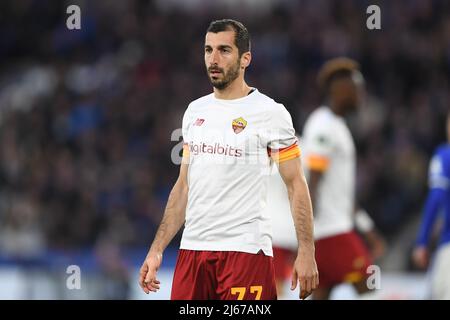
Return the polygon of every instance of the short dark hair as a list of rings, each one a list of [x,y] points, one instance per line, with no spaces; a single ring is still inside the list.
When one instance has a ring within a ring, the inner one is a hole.
[[[330,87],[331,83],[335,80],[352,76],[353,72],[359,70],[359,64],[354,60],[344,57],[339,57],[330,60],[325,63],[321,68],[318,75],[317,79],[320,90],[322,95],[326,96]]]
[[[211,22],[207,30],[209,32],[216,33],[226,31],[235,31],[235,44],[238,49],[239,55],[240,57],[244,53],[250,51],[250,37],[249,33],[247,29],[241,22],[231,19],[224,19],[220,20],[216,20]]]

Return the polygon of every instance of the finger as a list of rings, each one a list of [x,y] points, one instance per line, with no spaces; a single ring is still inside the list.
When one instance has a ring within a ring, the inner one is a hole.
[[[143,291],[147,294],[149,293],[149,290],[144,282],[140,280],[140,283],[139,283]]]
[[[144,261],[144,263],[140,269],[140,273],[139,271],[140,276],[145,276],[145,275],[148,271],[148,267],[146,263]]]
[[[319,283],[319,279],[317,274],[315,274],[313,278],[313,283],[312,288],[313,290],[317,288]]]
[[[145,287],[145,283],[144,282],[145,278],[145,274],[142,274],[141,272],[139,279],[139,284],[142,289],[146,288]]]
[[[301,300],[305,299],[306,293],[306,291],[302,289],[300,291],[300,296],[299,294],[300,299],[303,299]]]
[[[311,293],[316,287],[316,277],[314,274],[311,278]]]
[[[291,285],[291,290],[295,290],[297,286],[298,278],[296,270],[294,269],[292,276]]]
[[[307,285],[304,277],[300,277],[300,281],[299,279],[300,285],[300,297],[301,299],[305,299],[306,293],[307,295],[306,285]]]
[[[159,281],[155,279],[152,283],[152,285],[151,283],[152,287],[158,290],[160,289],[160,283]]]
[[[305,290],[301,290],[300,297],[300,299],[304,300],[305,299],[309,296],[311,295],[312,291]]]
[[[304,276],[302,276],[299,281],[301,288],[304,291],[306,291],[307,287],[307,282]]]
[[[148,271],[148,267],[146,263],[144,263],[140,269],[139,276],[139,282],[142,288],[143,286],[144,288],[144,284],[145,278],[146,276]]]
[[[147,283],[151,283],[155,278],[155,273],[153,272],[149,272],[151,271],[147,272],[145,279],[145,281],[143,282]]]
[[[305,294],[303,299],[305,299],[309,297],[311,295],[312,291],[307,291]]]
[[[305,280],[306,284],[306,291],[310,293],[312,290],[312,285],[313,277],[311,277],[313,276],[309,277]]]
[[[146,288],[147,292],[156,292],[157,289],[153,287],[149,284],[146,284]]]
[[[155,289],[158,290],[160,288],[159,283],[159,281],[155,279],[156,280],[150,281],[152,282],[147,283],[147,288],[151,289]]]

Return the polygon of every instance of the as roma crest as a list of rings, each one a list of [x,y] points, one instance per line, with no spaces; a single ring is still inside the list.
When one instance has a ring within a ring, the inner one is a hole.
[[[233,120],[232,123],[232,127],[235,134],[237,134],[243,131],[247,125],[247,121],[241,117],[238,118]]]

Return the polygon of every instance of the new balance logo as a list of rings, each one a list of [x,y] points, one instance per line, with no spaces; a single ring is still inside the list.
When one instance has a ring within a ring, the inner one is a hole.
[[[193,125],[196,126],[200,126],[204,123],[205,119],[198,118],[194,123]]]

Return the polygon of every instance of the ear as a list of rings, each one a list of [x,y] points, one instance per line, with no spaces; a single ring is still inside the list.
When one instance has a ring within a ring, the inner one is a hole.
[[[243,52],[241,59],[241,69],[245,69],[250,65],[251,59],[251,52],[249,51],[244,53]]]

